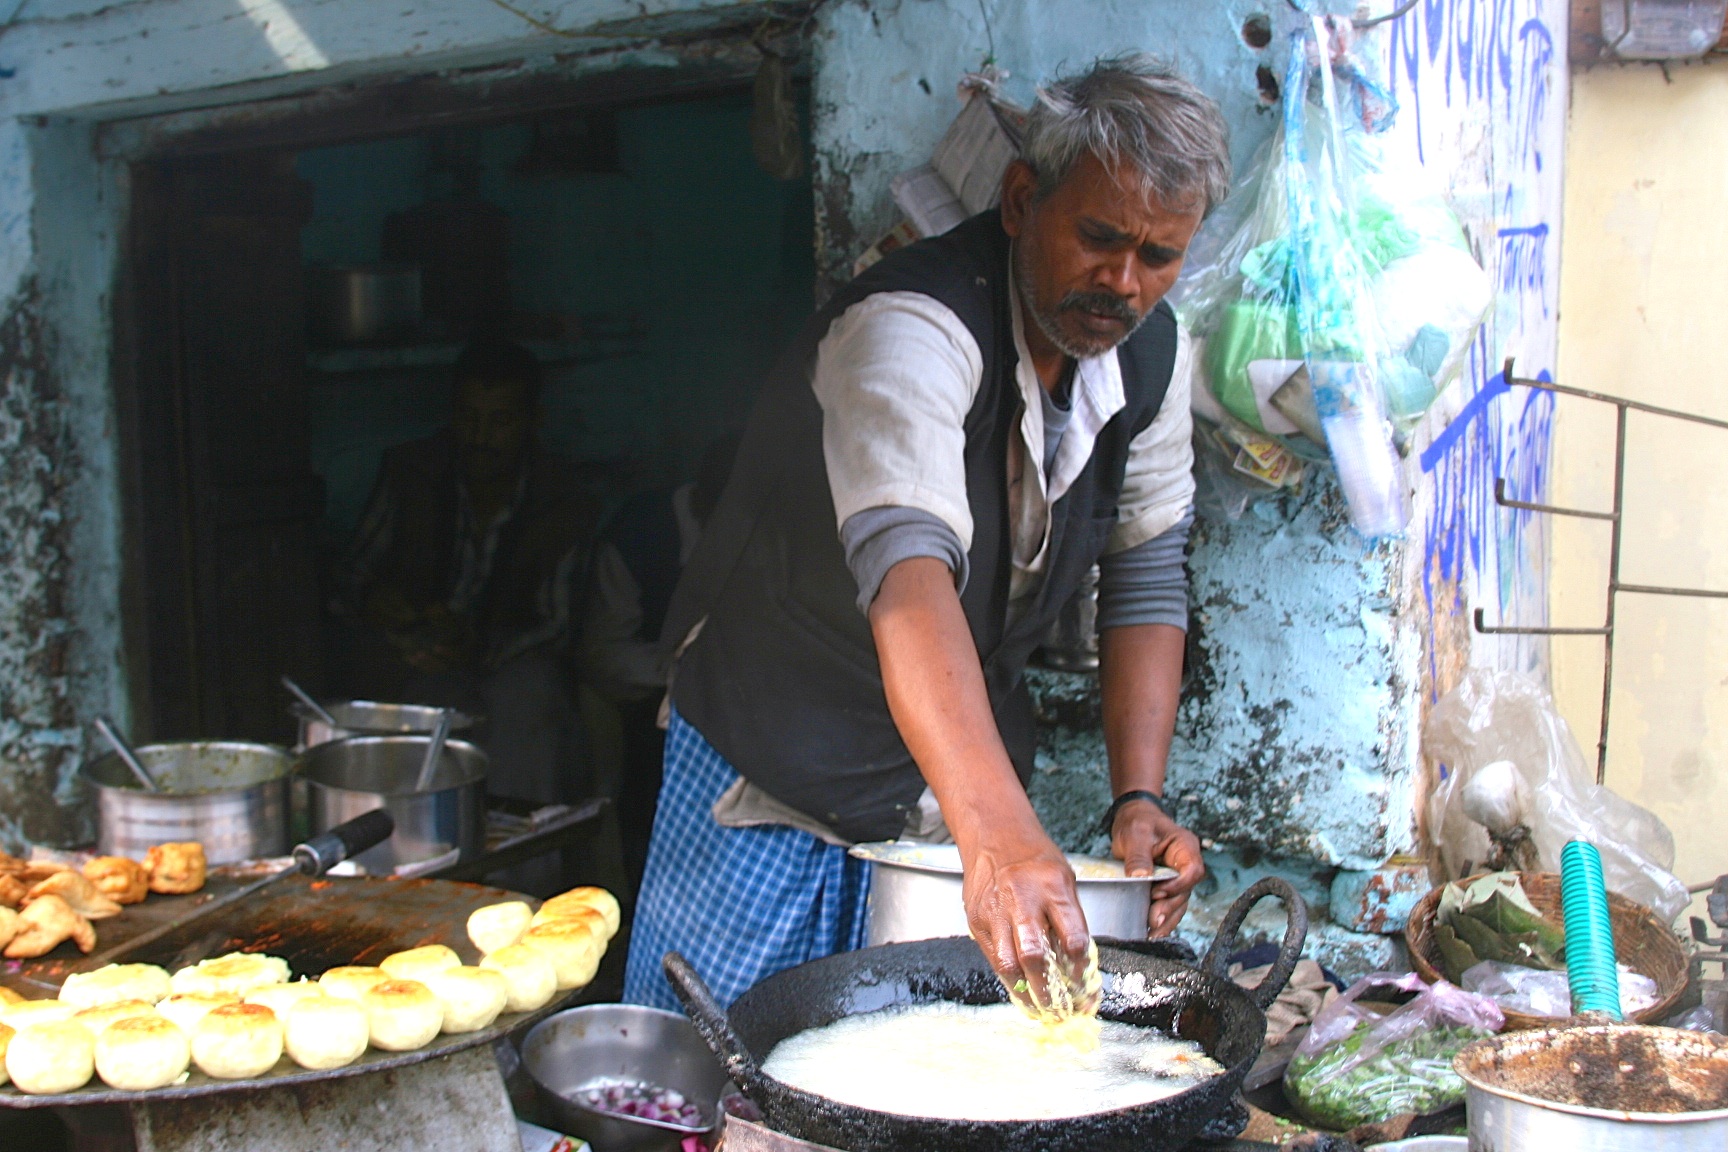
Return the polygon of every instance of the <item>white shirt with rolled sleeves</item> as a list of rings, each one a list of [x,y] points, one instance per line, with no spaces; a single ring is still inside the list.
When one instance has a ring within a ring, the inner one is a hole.
[[[982,356],[971,333],[951,309],[922,293],[891,292],[872,295],[843,312],[820,343],[811,383],[824,414],[824,452],[838,526],[859,511],[886,506],[920,509],[945,522],[968,550],[973,529],[965,485],[964,422],[982,382]],[[1047,551],[1051,505],[1064,495],[1089,460],[1098,432],[1126,404],[1115,350],[1076,363],[1071,396],[1072,417],[1046,477],[1041,387],[1025,343],[1017,298],[1013,310],[1018,383],[1024,405],[1018,449],[1007,462],[1014,559],[1011,596],[1016,598],[1036,589]],[[1193,355],[1188,333],[1180,331],[1173,377],[1157,418],[1132,442],[1119,504],[1119,520],[1106,545],[1106,556],[1158,537],[1181,521],[1193,501],[1190,395]]]

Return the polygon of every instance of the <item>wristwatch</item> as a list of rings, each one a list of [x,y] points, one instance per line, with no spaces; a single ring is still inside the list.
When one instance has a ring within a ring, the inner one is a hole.
[[[1116,797],[1101,821],[1100,830],[1104,835],[1109,836],[1113,834],[1115,818],[1122,807],[1132,801],[1145,800],[1151,803],[1167,816],[1172,816],[1162,796],[1156,792],[1142,789],[1127,791]]]

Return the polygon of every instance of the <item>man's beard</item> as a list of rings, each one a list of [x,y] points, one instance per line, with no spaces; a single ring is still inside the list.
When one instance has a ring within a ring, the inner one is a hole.
[[[1045,337],[1066,355],[1077,360],[1099,356],[1124,342],[1150,313],[1139,314],[1121,297],[1106,291],[1071,291],[1064,296],[1054,309],[1045,308],[1034,290],[1028,266],[1030,257],[1026,245],[1015,244],[1013,269],[1019,294]],[[1064,313],[1088,313],[1116,320],[1124,326],[1122,336],[1114,340],[1082,334],[1071,335],[1063,329],[1059,320]]]

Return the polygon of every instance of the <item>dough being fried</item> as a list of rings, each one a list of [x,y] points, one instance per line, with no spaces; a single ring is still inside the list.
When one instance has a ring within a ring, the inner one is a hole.
[[[144,1091],[174,1084],[188,1068],[191,1056],[189,1038],[177,1025],[153,1012],[146,1016],[135,1016],[116,1021],[97,1035],[94,1047],[94,1067],[103,1082],[113,1088],[126,1091]]]
[[[0,1024],[0,1087],[9,1082],[9,1076],[5,1067],[6,1054],[11,1040],[15,1034],[15,1030],[8,1025]]]
[[[16,875],[8,873],[0,873],[0,905],[9,909],[15,909],[21,906],[28,893],[28,888]]]
[[[553,966],[560,991],[583,987],[594,978],[605,949],[603,924],[596,927],[587,919],[554,919],[531,927],[523,936],[522,943],[541,952]]]
[[[477,1031],[490,1025],[504,1009],[508,1000],[508,985],[504,975],[493,969],[460,966],[430,975],[425,982],[441,1005],[443,1011],[442,1032],[455,1034]]]
[[[122,906],[105,896],[80,872],[68,870],[53,874],[30,889],[24,902],[26,908],[35,901],[50,895],[58,896],[76,913],[88,920],[105,919],[119,914]]]
[[[262,1075],[276,1064],[283,1052],[283,1027],[270,1008],[255,1004],[238,1003],[225,1005],[211,1011],[197,1024],[191,1039],[191,1058],[205,1074],[221,1079],[243,1079]]]
[[[496,950],[482,959],[479,967],[498,971],[508,984],[506,1010],[513,1013],[537,1010],[550,1001],[557,992],[557,977],[553,965],[541,951],[526,944],[514,944]]]
[[[70,974],[64,979],[58,999],[81,1008],[88,1008],[117,1001],[140,1000],[153,1004],[167,997],[171,991],[169,974],[158,966],[146,964],[111,964],[91,972]]]
[[[478,908],[469,916],[466,926],[468,936],[483,956],[499,949],[517,943],[530,924],[533,914],[526,902],[512,901]]]
[[[343,966],[328,970],[317,979],[320,986],[331,997],[360,1001],[367,990],[391,978],[381,968],[369,966]]]
[[[392,980],[423,981],[427,976],[448,969],[460,966],[461,960],[454,950],[444,945],[434,944],[415,948],[395,953],[384,958],[379,966]]]
[[[171,978],[172,991],[180,993],[228,994],[241,997],[260,987],[287,982],[290,974],[287,962],[280,958],[266,955],[237,952],[201,961],[196,965],[176,971]]]
[[[149,890],[161,894],[185,894],[199,891],[204,886],[206,875],[206,858],[202,844],[197,842],[177,842],[153,846],[148,850],[144,865],[149,874]]]
[[[156,1010],[174,1023],[190,1036],[204,1016],[216,1008],[240,1002],[238,997],[228,994],[182,993],[170,996],[156,1004]]]
[[[78,914],[58,895],[49,894],[33,900],[19,915],[19,930],[4,950],[5,957],[15,959],[30,959],[45,955],[67,939],[73,940],[81,951],[87,954],[95,948],[96,934],[90,922]]]
[[[121,905],[128,905],[142,902],[148,893],[149,873],[140,862],[121,856],[102,856],[93,858],[84,865],[82,873],[101,894]]]
[[[419,1049],[432,1041],[442,1029],[444,1014],[442,1004],[425,984],[411,980],[387,980],[369,989],[360,1000],[367,1014],[371,1045],[386,1051],[410,1051]]]
[[[13,1005],[27,1002],[28,998],[8,987],[0,986],[0,1014],[4,1013],[5,1009]]]
[[[600,914],[606,923],[605,938],[609,941],[618,932],[621,922],[621,909],[618,901],[609,891],[598,887],[587,886],[576,888],[553,897],[544,902],[535,917],[534,922],[539,923],[549,919],[561,918],[581,909],[589,909]]]
[[[315,996],[301,999],[288,1009],[285,1025],[285,1050],[300,1067],[316,1070],[344,1067],[360,1057],[368,1047],[370,1032],[367,1012],[357,1001],[327,996]]]
[[[324,996],[328,993],[316,983],[309,980],[289,983],[267,985],[254,989],[243,997],[245,1002],[264,1005],[272,1010],[279,1019],[286,1021],[287,1014],[292,1005],[302,999],[314,996]]]
[[[13,1083],[22,1091],[32,1094],[56,1094],[74,1091],[88,1083],[94,1072],[94,1036],[82,1023],[69,1021],[33,1024],[17,1030],[6,1050],[6,1069]]]
[[[160,1016],[153,1006],[141,1000],[128,1000],[114,1002],[80,1010],[72,1019],[85,1025],[98,1039],[108,1027],[120,1020],[143,1016]]]

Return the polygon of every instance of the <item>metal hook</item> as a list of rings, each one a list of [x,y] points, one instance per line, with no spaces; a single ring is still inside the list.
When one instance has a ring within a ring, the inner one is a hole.
[[[1414,9],[1419,0],[1405,0],[1402,4],[1391,12],[1381,16],[1365,20],[1352,19],[1351,24],[1358,30],[1365,30],[1386,22],[1398,19]],[[1291,8],[1305,16],[1316,15],[1306,10],[1297,0],[1287,0]]]

